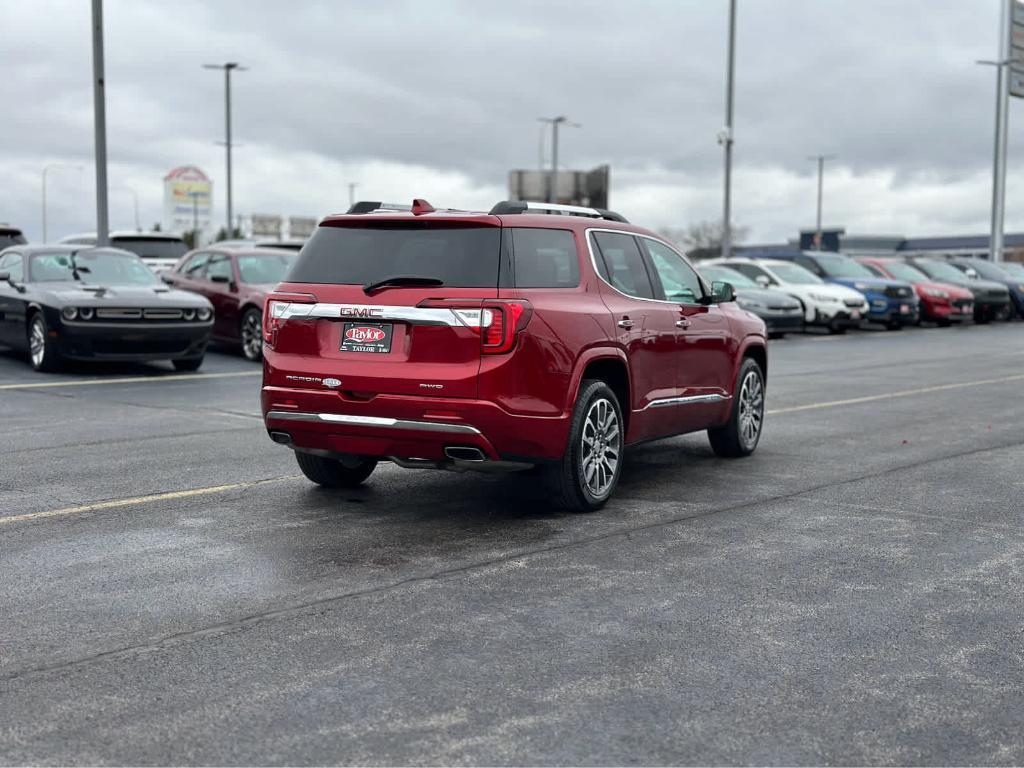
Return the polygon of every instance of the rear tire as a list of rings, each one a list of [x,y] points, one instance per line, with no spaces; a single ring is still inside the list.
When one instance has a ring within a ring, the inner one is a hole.
[[[193,372],[199,370],[205,357],[201,356],[196,358],[185,358],[172,360],[172,364],[177,371],[186,372]]]
[[[377,459],[362,458],[353,466],[348,466],[340,460],[327,458],[307,453],[296,451],[295,455],[299,468],[309,480],[324,487],[333,488],[351,488],[362,484],[373,472],[377,464]]]
[[[763,372],[757,362],[750,358],[745,358],[738,374],[732,406],[728,422],[721,427],[709,429],[708,436],[711,447],[718,456],[729,458],[736,458],[750,455],[755,449],[759,441],[763,427],[764,417],[765,384]]]
[[[39,310],[30,316],[27,330],[28,336],[29,359],[33,369],[39,372],[55,372],[61,369],[63,363],[54,340],[50,337],[44,314]]]
[[[573,412],[567,446],[562,459],[548,469],[548,480],[554,505],[574,512],[591,512],[600,509],[614,493],[622,470],[625,427],[619,402],[613,390],[602,380],[584,380],[582,384]]]

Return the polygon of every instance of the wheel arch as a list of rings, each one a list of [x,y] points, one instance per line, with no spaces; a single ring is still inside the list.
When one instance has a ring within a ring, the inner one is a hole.
[[[760,336],[748,336],[743,340],[733,375],[734,381],[739,372],[739,368],[747,358],[753,359],[759,365],[766,382],[768,374],[768,367],[767,344],[765,339]]]
[[[625,423],[624,427],[628,430],[632,403],[631,376],[627,358],[623,350],[612,348],[594,348],[586,351],[580,358],[575,366],[565,411],[571,412],[578,397],[583,381],[589,379],[599,379],[606,382],[617,396]]]

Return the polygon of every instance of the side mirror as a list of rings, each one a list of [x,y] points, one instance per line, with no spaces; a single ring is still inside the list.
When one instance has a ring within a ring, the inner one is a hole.
[[[755,281],[758,285],[764,288],[769,287],[772,283],[769,277],[763,274],[756,276]]]
[[[10,282],[10,273],[7,271],[2,271],[0,274],[0,282]]]
[[[231,278],[226,275],[221,275],[217,274],[210,277],[211,282],[217,283],[226,284],[231,282]]]
[[[173,286],[174,284],[174,279],[170,273],[165,272],[163,273],[159,273],[158,276],[165,284]]]
[[[980,275],[975,269],[971,267],[967,267],[964,271],[967,276],[972,279],[979,279]]]
[[[735,292],[732,284],[724,281],[713,281],[711,287],[712,291],[711,296],[713,303],[722,303],[735,301]]]

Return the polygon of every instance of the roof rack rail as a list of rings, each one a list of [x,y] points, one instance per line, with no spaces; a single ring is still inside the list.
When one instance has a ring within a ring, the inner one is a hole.
[[[531,212],[581,216],[593,218],[597,218],[625,223],[629,223],[625,217],[615,212],[604,209],[590,207],[528,201],[500,201],[490,211],[490,215],[502,215],[523,214]]]
[[[396,204],[374,201],[359,201],[350,206],[347,212],[349,214],[363,214],[381,210],[404,211],[412,211],[412,206],[408,204]]]

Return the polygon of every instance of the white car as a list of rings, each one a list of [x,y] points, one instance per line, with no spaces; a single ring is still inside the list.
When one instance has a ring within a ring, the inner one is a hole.
[[[130,251],[139,256],[150,269],[157,273],[171,269],[189,249],[181,236],[166,232],[112,231],[109,236],[111,246]],[[78,244],[90,246],[96,245],[97,237],[95,232],[65,236],[59,242],[63,244]]]
[[[724,265],[749,277],[765,288],[773,288],[784,292],[800,301],[803,307],[805,323],[828,328],[831,333],[844,333],[847,328],[859,328],[869,308],[866,298],[856,290],[833,284],[828,284],[806,269],[790,261],[783,260],[743,258],[737,257],[729,259],[718,259],[704,263]]]

